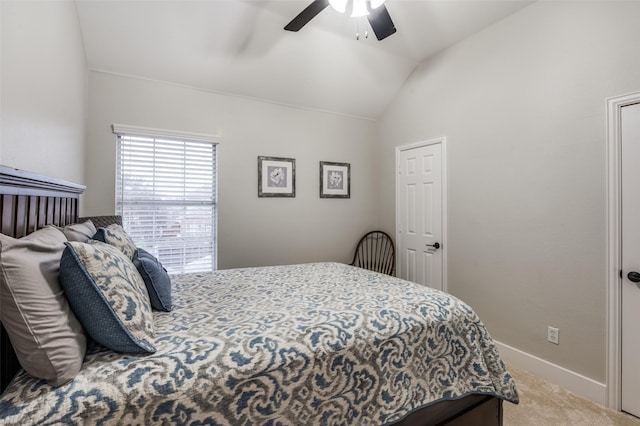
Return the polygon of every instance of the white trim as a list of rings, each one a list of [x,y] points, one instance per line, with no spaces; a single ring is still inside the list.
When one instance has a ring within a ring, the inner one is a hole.
[[[425,141],[408,144],[395,147],[395,213],[396,211],[395,235],[397,240],[399,234],[398,227],[399,207],[398,192],[398,176],[400,156],[401,151],[404,151],[431,145],[441,144],[441,185],[442,207],[442,271],[443,291],[448,292],[448,233],[448,183],[447,150],[446,137],[442,136]],[[398,264],[399,250],[396,250],[396,275],[399,268]]]
[[[112,132],[118,135],[141,136],[158,137],[162,137],[186,141],[209,142],[216,144],[220,143],[220,136],[207,134],[163,129],[151,128],[131,125],[117,124],[111,124]]]
[[[532,373],[590,400],[602,405],[605,405],[607,397],[607,385],[599,382],[530,354],[502,343],[495,341],[497,347],[504,362],[515,367],[526,371]]]
[[[606,405],[610,408],[620,411],[621,407],[621,297],[620,287],[621,283],[620,273],[621,267],[621,179],[620,175],[621,147],[621,127],[620,116],[622,107],[640,102],[640,92],[609,98],[607,102],[607,216],[607,264],[606,268],[607,278],[607,388],[608,388]]]

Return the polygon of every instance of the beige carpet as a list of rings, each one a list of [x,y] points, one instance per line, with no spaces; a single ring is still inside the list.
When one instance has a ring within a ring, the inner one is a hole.
[[[508,367],[516,382],[520,398],[520,404],[504,403],[504,426],[545,426],[549,425],[558,426],[607,426],[611,425],[632,426],[640,426],[640,419],[627,414],[614,411],[594,403],[558,386],[527,372],[512,367]]]

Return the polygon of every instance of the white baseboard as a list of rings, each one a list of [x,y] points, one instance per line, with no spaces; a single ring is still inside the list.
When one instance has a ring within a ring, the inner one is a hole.
[[[607,404],[607,385],[594,380],[520,350],[496,341],[497,347],[504,362],[515,367],[537,375],[548,381],[556,384],[574,393],[604,406]]]

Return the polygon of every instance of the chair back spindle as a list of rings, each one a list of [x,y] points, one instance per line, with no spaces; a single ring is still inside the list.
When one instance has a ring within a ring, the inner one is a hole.
[[[395,250],[393,242],[390,236],[386,233],[382,231],[371,231],[362,237],[356,248],[353,260],[351,265],[378,272],[389,275],[393,275],[395,271]]]

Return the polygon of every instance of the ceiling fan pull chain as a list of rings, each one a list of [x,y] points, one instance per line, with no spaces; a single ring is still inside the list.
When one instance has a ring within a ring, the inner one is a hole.
[[[369,36],[366,22],[365,21],[366,18],[364,16],[362,17],[357,18],[358,20],[358,24],[359,26],[361,21],[362,22],[364,27],[364,38],[367,39],[368,39]]]
[[[356,40],[360,40],[360,23],[363,18],[357,18],[356,21]],[[368,39],[369,35],[368,31],[365,26],[364,34],[364,38],[367,39]]]

